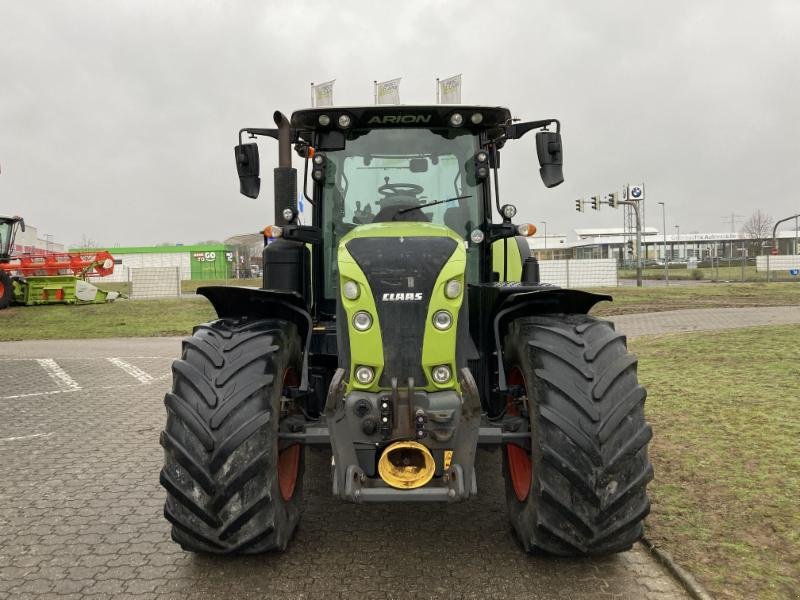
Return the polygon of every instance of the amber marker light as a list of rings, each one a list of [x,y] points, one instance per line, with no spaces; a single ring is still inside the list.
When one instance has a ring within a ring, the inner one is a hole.
[[[283,231],[281,227],[274,225],[269,225],[263,229],[263,233],[264,237],[269,238],[277,238],[282,237]]]
[[[517,226],[517,231],[519,235],[527,237],[533,236],[537,231],[536,225],[529,223],[525,223]]]

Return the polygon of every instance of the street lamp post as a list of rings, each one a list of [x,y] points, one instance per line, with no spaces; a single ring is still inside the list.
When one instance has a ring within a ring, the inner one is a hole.
[[[675,247],[678,248],[678,252],[680,252],[678,244],[679,244],[680,240],[680,226],[678,225],[673,225],[676,230],[676,236]],[[680,259],[680,254],[679,257]]]
[[[666,286],[669,284],[669,275],[667,255],[667,248],[665,212],[665,202],[658,202],[662,209],[662,221],[663,241],[664,269]]]

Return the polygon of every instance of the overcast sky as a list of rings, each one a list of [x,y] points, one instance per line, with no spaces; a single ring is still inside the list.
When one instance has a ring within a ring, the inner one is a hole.
[[[800,212],[800,3],[795,0],[658,2],[420,1],[145,2],[24,2],[0,1],[0,213],[17,213],[59,242],[77,244],[85,236],[107,246],[218,239],[263,228],[271,218],[271,170],[278,154],[269,139],[261,145],[265,185],[258,201],[239,196],[232,149],[241,126],[270,126],[273,109],[289,112],[309,105],[309,82],[336,79],[334,102],[343,105],[372,103],[372,81],[400,77],[403,104],[435,102],[435,78],[463,73],[463,103],[506,105],[523,120],[557,116],[563,124],[566,183],[549,191],[540,184],[533,137],[507,144],[501,171],[503,201],[517,204],[521,217],[539,224],[546,219],[549,234],[585,227],[621,226],[622,212],[609,209],[576,213],[574,199],[620,189],[626,182],[647,184],[647,224],[661,228],[660,200],[666,203],[667,230],[679,224],[682,232],[730,230],[723,217],[733,212],[746,218],[758,207],[776,218]]]

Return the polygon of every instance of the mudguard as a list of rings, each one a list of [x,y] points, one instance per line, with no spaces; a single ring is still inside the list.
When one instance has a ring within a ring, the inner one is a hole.
[[[493,337],[497,358],[498,380],[498,389],[504,392],[507,388],[502,343],[510,323],[515,319],[521,317],[555,313],[586,314],[597,302],[613,300],[611,296],[598,294],[577,290],[565,289],[549,286],[524,287],[519,286],[505,288],[511,293],[499,294],[494,305],[492,321]]]
[[[196,294],[206,297],[210,301],[219,318],[239,318],[244,317],[264,319],[271,318],[286,320],[295,324],[301,337],[304,341],[303,363],[300,386],[301,391],[308,390],[308,360],[313,324],[312,317],[306,307],[305,301],[301,295],[295,292],[241,287],[215,286],[198,287]]]

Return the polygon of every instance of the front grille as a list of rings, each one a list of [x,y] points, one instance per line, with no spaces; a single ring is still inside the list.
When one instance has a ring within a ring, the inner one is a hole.
[[[383,341],[384,369],[379,382],[380,387],[390,387],[392,378],[396,377],[401,386],[405,385],[407,378],[413,377],[416,386],[427,386],[427,378],[422,369],[421,359],[426,317],[434,285],[442,269],[457,247],[457,242],[449,237],[425,237],[388,237],[356,238],[347,242],[347,249],[366,277],[373,293]],[[414,294],[421,294],[421,299],[412,299]]]

